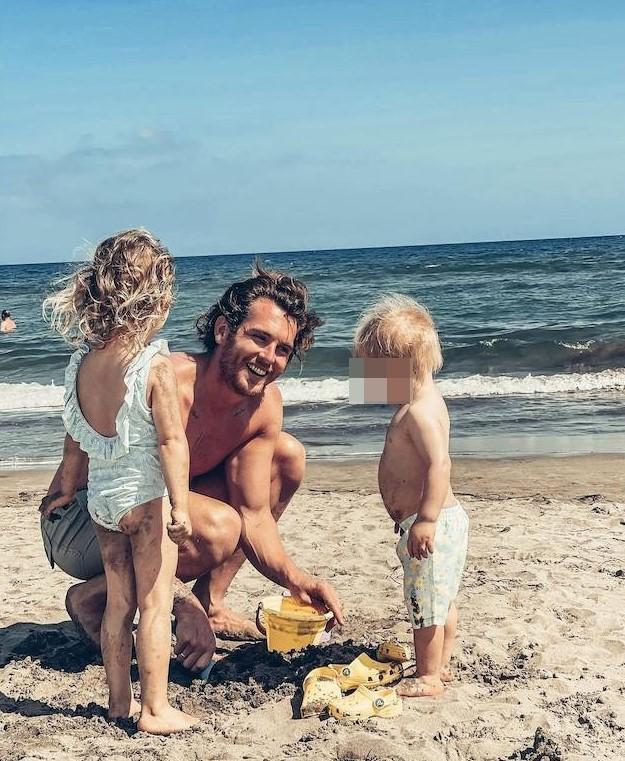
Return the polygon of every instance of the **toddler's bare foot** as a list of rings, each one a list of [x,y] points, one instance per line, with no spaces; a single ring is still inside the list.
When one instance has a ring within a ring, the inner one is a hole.
[[[109,704],[108,717],[113,720],[131,718],[140,714],[141,710],[141,704],[136,699],[132,698],[130,706],[127,711],[121,707],[117,707]]]
[[[403,697],[437,697],[443,694],[444,690],[444,686],[441,680],[433,677],[405,677],[396,688],[397,694]]]
[[[166,735],[187,730],[201,722],[199,719],[183,712],[168,705],[158,714],[148,712],[145,708],[143,709],[137,726],[139,730],[158,735]]]
[[[440,677],[441,681],[444,683],[454,682],[455,676],[450,666],[446,666],[441,668]]]

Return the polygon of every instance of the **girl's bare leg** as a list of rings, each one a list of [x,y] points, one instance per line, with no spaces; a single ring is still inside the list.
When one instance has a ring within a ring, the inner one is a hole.
[[[130,670],[132,646],[132,625],[136,610],[135,577],[129,538],[122,533],[110,531],[96,525],[96,531],[101,550],[105,570],[107,589],[107,602],[101,625],[100,636],[102,653],[109,690],[109,717],[113,719],[129,717],[139,712],[141,707],[133,697],[130,676]]]
[[[436,625],[413,630],[417,676],[404,678],[397,687],[397,693],[405,697],[433,697],[443,694],[444,688],[441,678],[441,668],[444,638],[444,627]]]
[[[172,587],[177,561],[177,547],[168,537],[166,527],[171,511],[169,500],[165,498],[151,501],[134,509],[124,520],[124,530],[129,533],[135,574],[137,599],[140,615],[137,633],[136,645],[141,685],[141,714],[138,724],[140,730],[156,734],[168,734],[187,729],[198,723],[198,719],[170,706],[167,697],[167,687],[171,642],[171,614],[173,599]]]
[[[444,638],[441,669],[441,681],[446,682],[453,681],[453,673],[450,666],[451,658],[456,638],[458,615],[457,607],[454,601],[450,606],[447,619],[445,623],[444,632]]]

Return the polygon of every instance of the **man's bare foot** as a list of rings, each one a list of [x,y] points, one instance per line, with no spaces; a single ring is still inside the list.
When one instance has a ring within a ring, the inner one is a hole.
[[[444,690],[444,685],[440,679],[429,677],[407,677],[402,680],[396,688],[397,694],[403,697],[437,697],[443,694]]]
[[[449,683],[454,681],[455,676],[450,666],[446,666],[441,668],[440,674],[440,678],[443,683]]]
[[[216,637],[227,640],[246,641],[258,641],[265,638],[253,622],[241,616],[226,608],[211,608],[209,612],[208,617],[212,629]]]
[[[141,705],[137,700],[133,698],[128,710],[118,710],[116,707],[109,705],[108,715],[110,719],[115,720],[132,718],[139,715],[141,711]]]
[[[162,735],[166,735],[187,730],[200,723],[199,719],[183,712],[169,705],[167,705],[162,711],[157,714],[142,710],[137,727],[140,731],[144,731],[153,734]]]

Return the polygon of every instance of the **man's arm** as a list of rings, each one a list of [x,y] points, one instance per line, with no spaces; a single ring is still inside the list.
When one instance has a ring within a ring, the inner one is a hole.
[[[276,522],[271,512],[270,503],[270,479],[272,463],[279,427],[271,426],[248,441],[226,460],[226,478],[230,504],[240,513],[242,520],[241,544],[246,556],[257,570],[272,581],[289,588],[301,581],[302,573],[288,555],[281,540]]]
[[[279,419],[243,445],[227,459],[225,468],[230,504],[240,513],[242,520],[241,545],[246,556],[263,575],[290,590],[292,594],[306,602],[317,600],[333,612],[338,623],[343,624],[341,605],[336,594],[330,585],[300,570],[286,552],[279,533],[277,524],[271,512],[270,499],[271,468],[276,444],[281,427],[281,413]]]
[[[73,500],[77,490],[86,486],[88,470],[88,456],[79,448],[78,444],[66,433],[64,444],[63,458],[49,487],[47,495],[43,499],[38,510],[47,518],[53,520],[59,517],[52,514],[56,508],[68,505]]]

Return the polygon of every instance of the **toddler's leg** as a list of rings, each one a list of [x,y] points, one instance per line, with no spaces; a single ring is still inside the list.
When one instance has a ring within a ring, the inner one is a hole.
[[[444,629],[444,638],[441,671],[441,681],[446,682],[453,681],[453,672],[451,671],[450,662],[456,638],[458,614],[457,608],[455,602],[452,602],[450,606]]]
[[[168,734],[187,729],[198,723],[197,719],[168,705],[167,685],[171,643],[171,614],[173,599],[172,587],[177,561],[177,546],[169,539],[166,529],[171,507],[168,499],[159,499],[133,509],[132,513],[125,518],[125,530],[129,530],[135,572],[137,599],[140,615],[136,644],[141,684],[141,716],[137,727],[141,730],[157,734]]]
[[[130,677],[130,671],[132,644],[132,624],[136,610],[135,580],[130,541],[126,535],[95,526],[105,570],[107,589],[107,602],[101,625],[100,636],[102,653],[109,689],[109,717],[113,719],[129,717],[140,711],[140,705],[133,698]]]
[[[434,697],[443,693],[444,687],[441,678],[441,666],[443,654],[444,633],[444,626],[434,625],[413,630],[417,676],[413,678],[404,678],[397,687],[397,693],[405,697]]]

